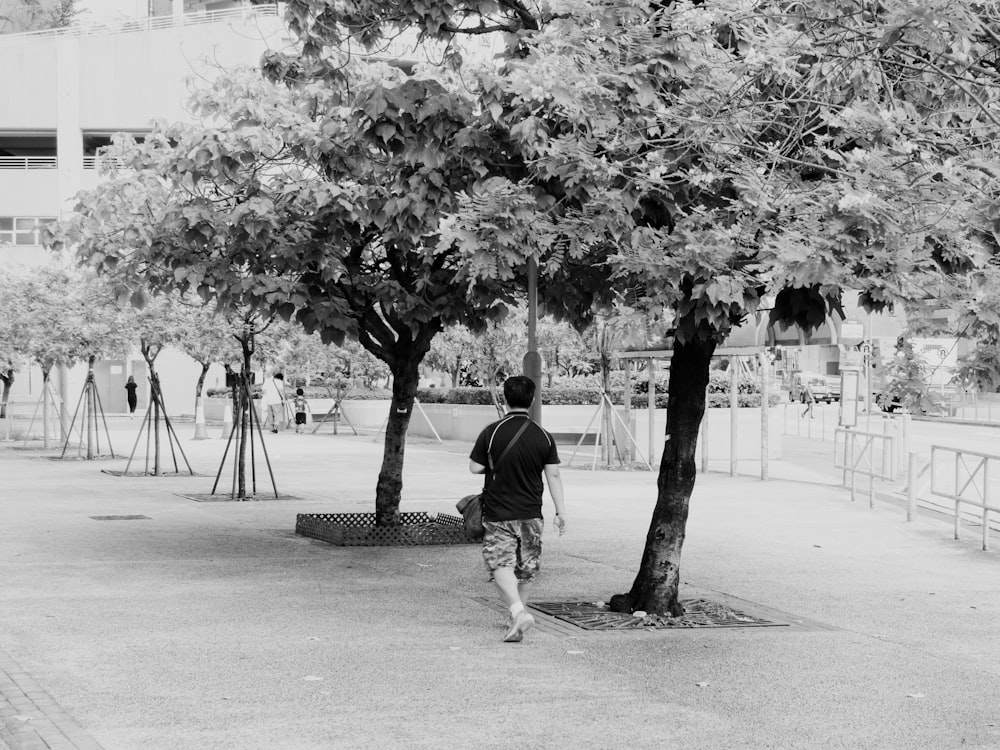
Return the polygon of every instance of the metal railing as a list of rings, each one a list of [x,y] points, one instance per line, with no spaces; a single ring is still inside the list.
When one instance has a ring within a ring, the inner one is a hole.
[[[173,15],[120,20],[115,22],[87,24],[11,34],[0,36],[0,41],[17,39],[38,38],[83,38],[101,35],[128,33],[224,22],[236,20],[242,21],[258,17],[279,17],[278,2],[271,5],[242,6],[238,8],[216,11],[193,12],[177,16]]]
[[[883,432],[870,432],[849,428],[839,428],[835,429],[834,444],[834,459],[835,467],[844,470],[843,483],[849,485],[852,503],[856,498],[857,476],[868,477],[869,483],[868,491],[870,507],[874,508],[875,486],[875,479],[890,480],[895,476],[895,435]]]
[[[113,166],[117,168],[124,168],[129,166],[129,161],[109,156],[83,156],[83,170],[96,170],[102,165],[109,166]]]
[[[24,157],[0,156],[0,170],[43,170],[56,169],[58,165],[58,161],[56,156],[28,156]]]
[[[936,445],[931,445],[931,494],[937,497],[951,500],[954,504],[954,537],[957,541],[960,537],[962,505],[972,505],[980,510],[982,529],[982,550],[989,550],[990,512],[1000,513],[1000,507],[995,500],[995,494],[990,490],[991,466],[1000,461],[1000,456],[996,455]],[[936,459],[943,455],[947,464],[948,453],[954,455],[954,472],[949,486]]]
[[[1000,422],[1000,397],[996,394],[982,394],[975,391],[963,391],[955,393],[950,393],[943,400],[943,412],[951,419],[962,422],[995,423]]]

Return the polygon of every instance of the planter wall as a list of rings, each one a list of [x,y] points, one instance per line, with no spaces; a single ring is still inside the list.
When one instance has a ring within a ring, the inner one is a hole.
[[[410,423],[408,434],[426,437],[434,436],[428,424],[428,419],[442,439],[472,443],[484,427],[497,419],[497,411],[491,406],[434,404],[422,404],[422,410],[416,409]],[[593,418],[598,407],[594,405],[578,406],[560,406],[543,406],[542,420],[546,430],[566,438],[560,440],[564,452],[573,445],[590,422],[590,431],[599,429],[600,417]],[[759,460],[761,455],[761,409],[756,407],[737,409],[737,460]],[[706,410],[709,451],[711,460],[728,460],[730,455],[731,412],[727,407]],[[649,458],[649,410],[632,409],[631,413],[632,431],[640,453]],[[769,410],[768,459],[781,458],[781,411],[773,407]],[[666,409],[656,409],[654,415],[654,446],[652,463],[659,462],[666,423]],[[616,418],[615,427],[621,445],[628,442],[620,423]],[[594,450],[583,445],[580,454]],[[699,451],[703,449],[705,441],[699,439]],[[623,411],[618,407],[618,412],[624,420]]]
[[[231,401],[227,398],[211,397],[205,397],[203,400],[206,420],[222,422],[224,418],[224,411],[227,403],[231,405]],[[252,402],[258,416],[262,422],[266,415],[266,412],[260,399],[254,399]]]
[[[495,407],[482,405],[422,404],[412,414],[408,435],[433,438],[435,430],[443,440],[452,440],[471,444],[483,428],[498,418]],[[543,406],[542,417],[544,428],[557,435],[564,458],[568,458],[569,453],[589,423],[591,433],[599,429],[600,417],[594,417],[598,407],[594,405],[569,406]],[[730,460],[731,411],[727,408],[707,409],[703,433],[707,429],[709,440],[699,439],[699,458],[708,445],[710,460]],[[649,410],[634,408],[631,412],[632,432],[640,453],[653,463],[659,462],[666,422],[666,409],[658,409],[654,411],[653,456],[649,457]],[[756,407],[737,409],[737,460],[759,460],[761,455],[761,409]],[[391,404],[390,400],[346,401],[341,402],[344,414],[357,429],[378,430],[384,426]],[[769,410],[768,459],[781,459],[782,416],[779,407]],[[218,398],[206,398],[206,419],[221,421],[225,400]],[[333,404],[333,399],[310,399],[313,420],[322,418]],[[616,433],[621,445],[628,442],[619,421],[615,420]],[[578,456],[592,455],[593,447],[584,443]],[[623,410],[617,406],[618,413],[624,418]],[[259,409],[259,400],[254,400]]]

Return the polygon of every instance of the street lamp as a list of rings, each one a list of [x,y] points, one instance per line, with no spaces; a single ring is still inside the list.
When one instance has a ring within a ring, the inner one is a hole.
[[[541,373],[541,358],[537,350],[537,330],[538,296],[537,290],[538,276],[537,260],[532,256],[528,261],[527,269],[528,281],[528,350],[522,361],[522,373],[533,381],[535,385],[535,398],[530,411],[531,419],[537,423],[541,424]]]

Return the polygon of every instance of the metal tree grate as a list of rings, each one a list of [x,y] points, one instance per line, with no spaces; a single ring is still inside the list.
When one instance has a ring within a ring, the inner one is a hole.
[[[447,544],[466,544],[471,542],[464,533],[464,520],[460,517],[442,514],[432,517],[424,512],[400,512],[400,523],[392,526],[376,526],[374,513],[351,513],[297,514],[295,533],[340,546],[405,546]]]
[[[91,520],[104,521],[135,520],[151,520],[151,517],[143,515],[100,515],[96,516],[90,516]]]
[[[684,608],[684,615],[675,618],[653,615],[637,618],[630,614],[611,611],[604,605],[600,606],[594,602],[571,601],[530,603],[531,608],[586,630],[613,630],[622,631],[699,628],[788,626],[788,623],[765,619],[745,613],[723,604],[705,599],[688,599],[681,602]]]

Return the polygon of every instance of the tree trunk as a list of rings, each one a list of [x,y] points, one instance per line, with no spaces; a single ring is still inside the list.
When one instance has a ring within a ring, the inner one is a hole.
[[[195,434],[193,439],[205,439],[208,437],[207,433],[203,394],[203,389],[205,380],[210,367],[212,363],[200,363],[201,369],[199,376],[196,382],[195,404]]]
[[[49,381],[51,369],[51,365],[47,367],[42,365],[42,406],[43,438],[43,445],[44,449],[48,450],[50,446],[49,421]]]
[[[0,400],[0,418],[6,418],[7,414],[7,408],[11,386],[14,381],[14,369],[9,369],[5,372],[0,372],[0,379],[3,385],[2,394],[2,400]]]
[[[695,485],[696,471],[695,453],[700,425],[705,411],[710,362],[716,345],[712,340],[697,340],[687,343],[674,345],[670,368],[666,438],[657,481],[657,498],[639,571],[627,598],[630,609],[677,616],[683,613],[678,597],[681,555],[690,500]]]
[[[382,466],[379,474],[376,491],[376,524],[382,526],[398,524],[399,505],[401,500],[402,478],[406,434],[412,414],[419,377],[419,365],[423,358],[422,354],[412,353],[407,356],[400,356],[396,367],[392,368],[392,400],[386,428]]]
[[[201,372],[196,382],[195,407],[196,411],[202,400],[203,388],[206,377],[212,363],[201,363]]]
[[[612,464],[613,436],[613,423],[614,415],[608,401],[611,397],[611,385],[610,381],[611,365],[609,356],[602,352],[599,359],[600,364],[602,393],[609,398],[601,400],[601,408],[603,416],[602,423],[602,458],[604,459],[606,468],[610,468]]]
[[[97,401],[96,382],[94,378],[94,367],[96,359],[96,355],[89,355],[88,360],[88,372],[85,397],[86,401],[85,410],[86,420],[87,442],[86,456],[88,460],[93,460],[96,455],[96,445],[98,437],[97,426]]]
[[[159,398],[159,385],[158,376],[155,369],[155,359],[159,349],[151,347],[143,337],[140,341],[140,350],[147,366],[148,377],[151,384],[150,393],[152,400],[153,465],[153,476],[162,476],[160,456],[161,452],[160,431],[161,412]]]
[[[238,420],[236,435],[238,440],[237,451],[237,498],[241,500],[248,499],[246,483],[246,458],[248,443],[253,438],[248,430],[252,430],[252,417],[249,410],[254,409],[250,383],[252,344],[244,339],[240,339],[243,356],[241,379],[239,388],[240,392],[238,411],[234,413],[234,420]]]

